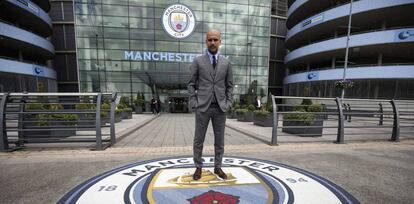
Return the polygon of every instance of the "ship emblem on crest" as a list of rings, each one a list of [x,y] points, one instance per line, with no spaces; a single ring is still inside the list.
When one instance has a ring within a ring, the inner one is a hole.
[[[168,6],[163,13],[161,19],[164,30],[171,36],[178,39],[182,39],[187,37],[194,31],[196,22],[195,16],[193,12],[186,6],[182,4],[174,4],[169,6]]]

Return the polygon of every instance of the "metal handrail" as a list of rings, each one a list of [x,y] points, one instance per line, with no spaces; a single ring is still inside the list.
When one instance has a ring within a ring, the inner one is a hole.
[[[10,151],[9,144],[14,142],[18,148],[28,142],[70,142],[77,141],[78,131],[94,131],[96,135],[88,135],[88,138],[83,138],[82,141],[94,142],[97,150],[102,150],[107,146],[115,143],[115,114],[117,93],[0,93],[1,100],[0,105],[0,126],[1,130],[0,137],[0,151]],[[86,104],[90,105],[92,109],[73,109],[76,104]],[[110,109],[100,109],[104,100],[110,102]],[[56,110],[44,109],[46,105],[57,105],[62,106]],[[26,109],[30,104],[34,104],[44,106],[37,109]],[[102,128],[106,128],[110,129],[110,134],[102,134]],[[101,119],[109,119],[109,125],[103,124]],[[10,141],[9,142],[8,133],[13,133],[10,137],[14,140],[17,136],[17,141]],[[65,114],[71,114],[71,118],[59,118]],[[109,135],[110,139],[102,138],[102,135]],[[74,135],[70,135],[67,131],[75,131]],[[104,147],[103,142],[108,142]],[[44,131],[50,131],[45,135]],[[42,119],[37,117],[42,115]],[[67,103],[70,99],[71,103]],[[108,115],[100,115],[104,113]]]
[[[414,117],[410,121],[414,107],[414,100],[375,99],[335,98],[303,97],[289,96],[272,96],[273,110],[273,119],[271,145],[278,145],[278,129],[282,129],[282,132],[288,131],[287,129],[301,128],[306,130],[320,128],[337,128],[336,135],[336,143],[340,144],[344,143],[346,135],[368,134],[372,134],[372,130],[368,133],[356,132],[359,129],[370,129],[374,128],[383,129],[390,129],[390,141],[399,141],[399,137],[401,132],[401,128],[410,128],[414,127]],[[296,100],[302,100],[307,99],[316,102],[329,104],[322,104],[322,111],[316,112],[311,112],[297,111],[291,110],[297,107],[309,107],[312,105],[306,104],[297,104],[293,102]],[[304,119],[298,118],[281,118],[281,116],[288,114],[291,116],[305,114],[312,114],[312,123],[320,123],[310,126],[304,125],[298,122],[304,121]],[[338,121],[337,125],[323,125],[323,121]],[[299,135],[308,136],[313,136],[308,132],[303,132]],[[351,125],[352,117],[357,117],[354,120],[358,122]],[[282,100],[282,103],[276,103],[276,99]],[[283,122],[283,126],[279,128],[279,122]],[[353,129],[353,132],[345,132],[349,129]],[[363,125],[359,125],[361,121],[365,121]],[[289,126],[285,126],[285,122],[289,122]],[[324,133],[323,135],[333,135]],[[323,119],[315,117],[324,117]],[[383,134],[387,132],[379,132]],[[403,119],[403,126],[401,121]],[[333,108],[335,105],[336,109]],[[406,116],[403,118],[399,117]]]

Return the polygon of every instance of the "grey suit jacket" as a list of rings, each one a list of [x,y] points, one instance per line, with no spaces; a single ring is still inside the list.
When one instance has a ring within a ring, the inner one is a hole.
[[[190,96],[190,108],[195,108],[202,112],[206,111],[210,105],[213,97],[213,93],[215,93],[217,101],[222,111],[225,112],[230,109],[233,99],[233,79],[232,68],[231,64],[228,59],[224,58],[223,56],[219,55],[215,70],[213,67],[209,58],[208,54],[204,54],[194,59],[190,67],[191,77],[188,83],[188,92]]]

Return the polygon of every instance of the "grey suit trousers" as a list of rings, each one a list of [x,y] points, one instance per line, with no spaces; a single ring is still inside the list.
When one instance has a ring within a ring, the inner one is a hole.
[[[220,168],[221,166],[223,156],[224,152],[224,135],[226,116],[225,112],[222,111],[218,105],[210,105],[206,112],[201,112],[200,110],[196,110],[195,131],[194,144],[193,148],[194,162],[196,167],[202,167],[203,165],[202,157],[203,145],[205,139],[207,128],[209,124],[210,118],[213,126],[214,138],[214,145],[215,153],[214,166]]]

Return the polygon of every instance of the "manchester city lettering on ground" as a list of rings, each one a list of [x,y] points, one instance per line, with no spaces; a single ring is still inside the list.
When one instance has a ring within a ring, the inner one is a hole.
[[[278,163],[269,161],[237,157],[224,157],[222,168],[229,178],[224,180],[213,173],[214,157],[203,157],[204,165],[201,179],[196,181],[192,179],[194,168],[192,157],[173,157],[141,162],[123,166],[97,176],[77,186],[63,197],[58,203],[151,203],[244,203],[276,203],[280,204],[297,203],[359,203],[352,195],[333,183],[321,177],[301,169]]]

